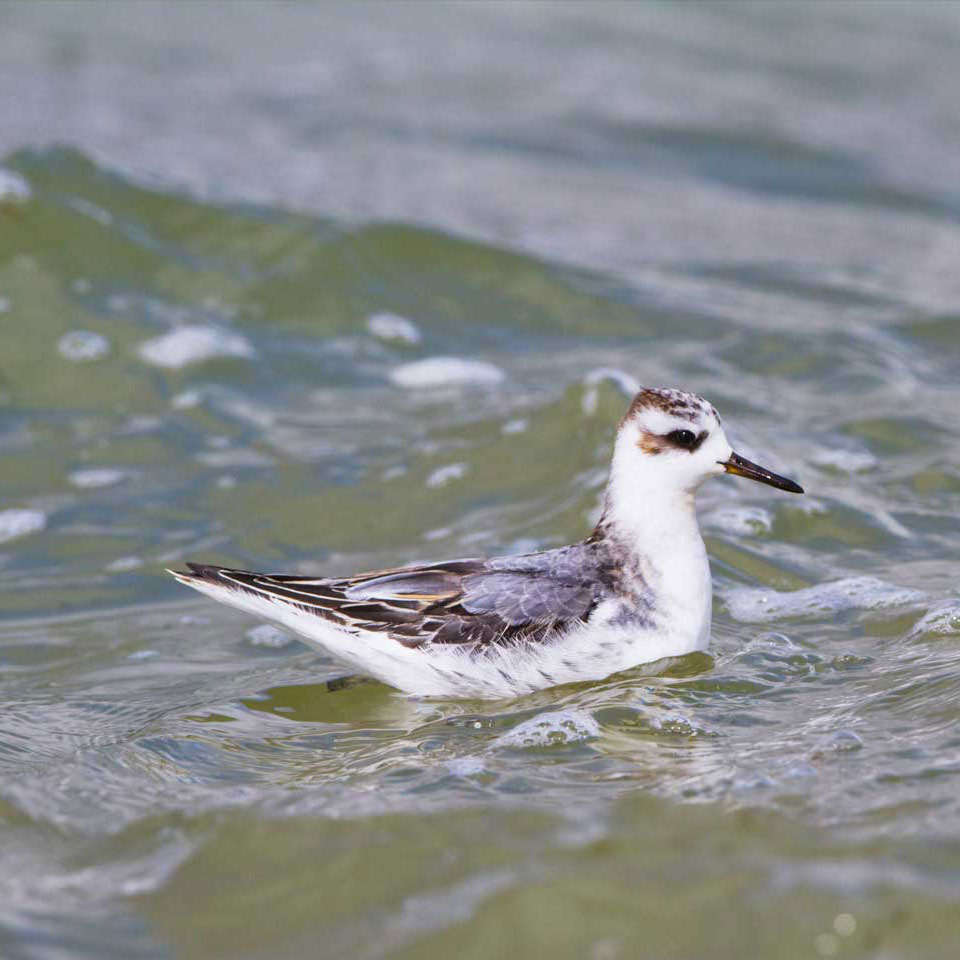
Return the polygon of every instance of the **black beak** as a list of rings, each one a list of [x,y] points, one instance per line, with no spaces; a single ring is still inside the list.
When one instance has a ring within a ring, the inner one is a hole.
[[[719,462],[725,468],[726,472],[758,481],[785,491],[801,494],[805,492],[803,488],[794,481],[774,473],[732,452],[729,460]]]

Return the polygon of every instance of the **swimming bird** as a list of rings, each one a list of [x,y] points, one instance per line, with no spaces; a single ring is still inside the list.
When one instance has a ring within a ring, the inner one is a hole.
[[[706,479],[729,472],[793,493],[804,493],[799,485],[733,453],[715,407],[698,395],[674,389],[644,388],[637,393],[618,427],[601,516],[591,534],[576,544],[525,555],[462,559],[400,567],[338,578],[266,574],[192,562],[186,571],[169,571],[179,581],[219,601],[282,624],[358,670],[412,695],[493,699],[512,697],[563,683],[598,680],[631,667],[708,648],[712,598],[710,566],[696,516],[695,492]]]

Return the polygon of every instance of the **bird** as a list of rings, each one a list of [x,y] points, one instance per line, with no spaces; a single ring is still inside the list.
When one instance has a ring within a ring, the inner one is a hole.
[[[357,671],[412,696],[459,699],[510,699],[561,684],[599,681],[629,668],[708,649],[711,628],[712,586],[709,561],[696,514],[695,495],[703,481],[730,473],[797,494],[805,491],[796,483],[734,453],[715,407],[698,395],[677,389],[643,387],[636,394],[618,425],[600,519],[586,538],[571,545],[521,555],[416,564],[343,577],[318,577],[261,573],[203,563],[186,563],[188,570],[168,571],[180,582],[226,604],[281,624]]]

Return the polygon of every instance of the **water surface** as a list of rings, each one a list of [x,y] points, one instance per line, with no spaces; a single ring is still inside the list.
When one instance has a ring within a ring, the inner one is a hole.
[[[0,77],[8,104],[0,137],[0,850],[0,952],[5,957],[663,957],[953,957],[960,934],[960,593],[960,217],[956,176],[960,19],[950,5],[757,5],[230,5],[71,5],[6,5],[0,12]],[[803,482],[804,499],[726,477],[703,488],[700,508],[715,578],[713,647],[654,676],[645,670],[502,703],[418,701],[365,681],[286,633],[187,593],[161,572],[187,558],[272,570],[341,573],[430,558],[532,550],[572,541],[589,531],[603,486],[612,432],[632,381],[696,389],[719,407],[737,450]]]

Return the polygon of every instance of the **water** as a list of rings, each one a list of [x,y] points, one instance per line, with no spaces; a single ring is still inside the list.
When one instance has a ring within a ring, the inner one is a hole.
[[[954,5],[360,5],[45,5],[0,8],[0,332],[0,927],[0,955],[13,958],[192,957],[954,957],[960,935],[960,591],[960,292],[955,91],[960,85],[960,17]],[[696,389],[718,405],[741,453],[802,480],[804,499],[726,478],[705,487],[700,505],[717,591],[713,648],[653,677],[642,671],[503,703],[415,701],[363,682],[289,635],[187,593],[160,571],[187,558],[276,570],[342,573],[420,559],[535,549],[583,536],[597,508],[612,434],[631,380]]]

